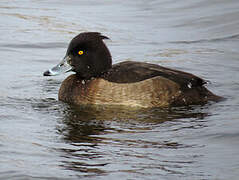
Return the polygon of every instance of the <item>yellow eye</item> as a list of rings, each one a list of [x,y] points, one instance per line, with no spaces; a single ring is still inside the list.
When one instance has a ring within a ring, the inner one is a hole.
[[[81,55],[84,53],[81,49],[79,52],[78,50],[78,54]]]

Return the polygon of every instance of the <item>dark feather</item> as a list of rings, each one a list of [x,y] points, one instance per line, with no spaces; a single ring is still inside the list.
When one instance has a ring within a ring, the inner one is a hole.
[[[167,68],[154,64],[145,63],[141,62],[126,61],[113,65],[113,67],[107,73],[103,75],[103,78],[109,81],[119,83],[132,83],[137,82],[151,78],[158,76],[160,76],[168,79],[173,81],[178,84],[183,88],[190,88],[194,87],[203,86],[207,82],[202,79],[192,74],[180,71]]]

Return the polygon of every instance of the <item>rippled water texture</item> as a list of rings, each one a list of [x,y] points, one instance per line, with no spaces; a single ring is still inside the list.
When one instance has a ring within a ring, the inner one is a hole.
[[[0,56],[1,60],[0,71],[0,179],[81,179],[196,179],[238,179],[239,173],[239,99],[238,95],[239,87],[239,55],[238,51],[239,39],[239,0],[195,0],[176,1],[168,0],[111,1],[87,0],[64,0],[39,1],[31,0],[12,1],[0,0]],[[61,83],[69,74],[56,77],[43,77],[42,73],[47,69],[58,63],[65,54],[68,43],[74,36],[83,31],[99,31],[111,38],[107,43],[111,51],[114,63],[126,60],[132,60],[150,62],[192,73],[212,82],[206,86],[215,93],[227,99],[218,103],[211,103],[204,106],[195,106],[166,109],[146,109],[138,110],[121,107],[76,107],[70,106],[57,100],[57,93]]]

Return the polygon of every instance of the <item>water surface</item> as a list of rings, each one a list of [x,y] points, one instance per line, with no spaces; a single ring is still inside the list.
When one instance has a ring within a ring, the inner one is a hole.
[[[204,0],[176,2],[171,0],[137,1],[98,1],[94,0],[46,1],[25,0],[21,1],[9,1],[1,0],[0,5],[0,55],[1,59],[0,72],[1,85],[0,90],[0,179],[115,179],[237,179],[239,175],[239,114],[238,80],[239,60],[238,46],[239,38],[239,3],[235,0],[214,0],[208,1]],[[192,73],[209,81],[208,88],[215,93],[227,99],[218,103],[210,103],[204,106],[194,106],[166,109],[146,109],[138,110],[121,107],[80,107],[70,106],[57,100],[57,94],[61,83],[69,74],[56,77],[43,77],[42,72],[56,64],[64,57],[68,43],[74,36],[83,31],[98,31],[112,39],[106,42],[111,51],[114,63],[126,60],[131,60],[154,63]]]

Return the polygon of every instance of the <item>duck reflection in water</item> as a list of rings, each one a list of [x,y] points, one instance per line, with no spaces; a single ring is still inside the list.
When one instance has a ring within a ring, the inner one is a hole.
[[[164,124],[164,122],[171,122],[175,125],[171,125],[174,132],[182,128],[202,128],[205,126],[204,117],[208,115],[204,110],[202,106],[190,106],[178,108],[162,109],[155,108],[153,109],[140,109],[130,110],[124,107],[119,108],[119,106],[115,107],[89,106],[69,106],[67,105],[62,118],[58,127],[58,132],[62,137],[63,141],[70,145],[58,150],[68,159],[64,161],[62,166],[67,169],[87,173],[98,175],[106,172],[106,166],[112,163],[112,161],[106,157],[113,156],[110,149],[115,147],[130,148],[148,148],[146,147],[155,148],[185,148],[186,145],[168,140],[158,140],[155,142],[145,141],[141,139],[133,138],[136,134],[145,133],[152,131],[160,131],[160,126]],[[189,124],[187,120],[191,121]]]

